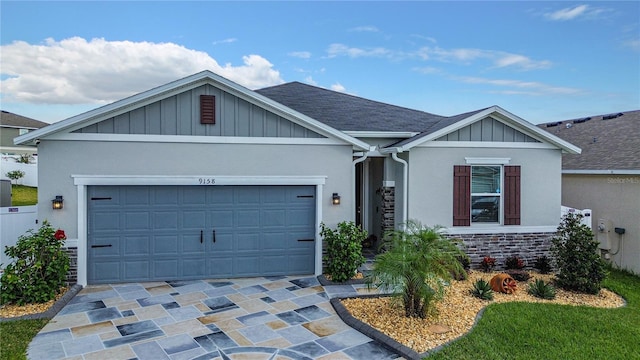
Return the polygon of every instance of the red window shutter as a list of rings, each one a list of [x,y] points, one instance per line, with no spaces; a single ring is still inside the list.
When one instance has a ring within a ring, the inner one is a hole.
[[[216,124],[215,117],[215,96],[211,95],[200,95],[200,124]]]
[[[504,187],[503,191],[504,201],[504,225],[521,225],[521,211],[520,213],[521,201],[520,191],[521,183],[521,170],[520,166],[504,166]]]
[[[454,166],[454,178],[453,201],[453,226],[470,226],[470,220],[471,186],[471,166],[462,165],[460,166]]]

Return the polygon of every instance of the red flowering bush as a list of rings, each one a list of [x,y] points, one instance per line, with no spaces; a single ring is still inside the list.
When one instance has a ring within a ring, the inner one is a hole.
[[[491,257],[489,256],[485,256],[482,261],[481,264],[482,270],[486,272],[490,272],[495,266],[496,262],[496,258]]]
[[[63,247],[63,241],[66,237],[63,230],[54,230],[46,219],[38,231],[29,230],[27,234],[20,236],[15,246],[6,246],[4,251],[7,256],[13,259],[6,267],[0,278],[0,304],[13,303],[20,305],[31,303],[43,303],[55,298],[56,295],[65,284],[66,276],[69,269],[69,258]]]
[[[57,240],[66,240],[66,236],[64,230],[59,229],[55,232],[54,237]]]

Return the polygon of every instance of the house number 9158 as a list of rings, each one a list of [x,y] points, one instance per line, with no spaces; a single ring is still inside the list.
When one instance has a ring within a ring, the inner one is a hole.
[[[198,178],[198,181],[199,185],[214,185],[215,183],[215,179],[213,178]]]

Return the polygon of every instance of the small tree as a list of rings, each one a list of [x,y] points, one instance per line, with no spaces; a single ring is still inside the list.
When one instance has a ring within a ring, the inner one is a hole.
[[[30,154],[21,154],[14,160],[18,163],[31,164],[33,159],[33,156]]]
[[[448,239],[443,235],[441,227],[427,227],[415,221],[408,221],[404,229],[387,233],[384,240],[387,251],[376,256],[372,271],[366,281],[369,286],[376,286],[383,290],[392,292],[397,299],[401,299],[407,317],[416,317],[425,318],[433,309],[433,301],[441,298],[444,292],[443,282],[451,279],[451,276],[460,276],[465,271],[458,258],[465,255],[456,245],[455,241]]]
[[[551,252],[554,256],[558,272],[556,276],[556,284],[565,289],[592,294],[596,294],[600,291],[602,282],[606,276],[606,263],[597,252],[599,243],[594,239],[594,235],[589,227],[581,223],[582,215],[569,213],[563,217],[558,229],[557,234],[552,240]]]
[[[25,176],[25,172],[20,170],[14,170],[6,173],[6,176],[10,179],[16,182],[16,185],[18,180]]]
[[[0,279],[0,303],[15,303],[19,305],[30,303],[42,303],[53,299],[64,284],[69,267],[69,258],[62,248],[66,236],[62,230],[54,230],[46,219],[38,231],[31,230],[25,235],[20,236],[15,246],[7,246],[4,252],[7,256],[14,258],[14,262],[7,265]]]
[[[368,237],[367,232],[363,230],[352,222],[340,222],[336,230],[331,229],[326,227],[324,223],[321,224],[321,230],[320,234],[326,242],[327,248],[326,259],[326,270],[332,281],[339,282],[343,282],[349,280],[355,275],[357,268],[366,261],[362,254],[362,242]]]

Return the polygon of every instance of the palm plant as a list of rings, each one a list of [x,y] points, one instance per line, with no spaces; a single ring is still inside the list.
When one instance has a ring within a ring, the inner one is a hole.
[[[383,245],[387,251],[376,256],[371,274],[367,277],[367,286],[377,286],[383,291],[392,293],[397,299],[401,300],[407,317],[415,317],[426,318],[433,308],[433,301],[441,298],[444,292],[444,282],[451,280],[451,276],[458,276],[465,271],[457,257],[465,254],[456,245],[455,241],[448,239],[444,236],[442,227],[427,227],[416,221],[408,221],[402,230],[394,231],[386,234]]]

